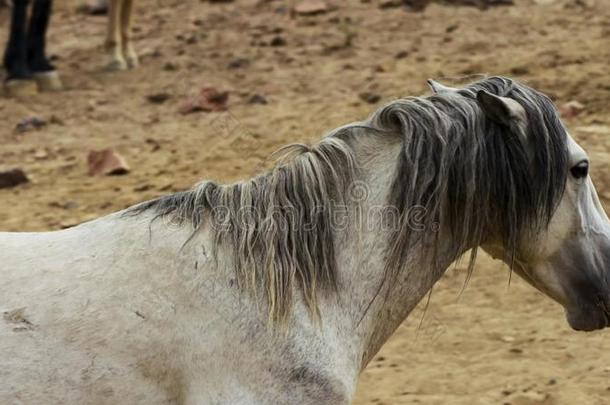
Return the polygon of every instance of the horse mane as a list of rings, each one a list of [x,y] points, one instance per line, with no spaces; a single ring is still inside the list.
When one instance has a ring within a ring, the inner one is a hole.
[[[362,130],[401,137],[402,146],[387,204],[399,212],[399,222],[388,235],[385,283],[391,281],[404,267],[415,244],[429,238],[435,247],[440,232],[432,232],[440,225],[448,227],[455,241],[455,250],[448,254],[456,260],[463,251],[473,248],[469,264],[469,275],[474,265],[478,246],[488,238],[490,230],[498,233],[511,264],[523,233],[547,226],[563,193],[567,174],[567,136],[552,103],[547,97],[524,85],[501,77],[492,77],[470,85],[456,93],[400,99],[380,108],[365,122],[341,127],[313,146],[293,145],[285,148],[290,158],[269,171],[251,179],[228,185],[204,182],[189,190],[140,204],[127,211],[133,214],[153,210],[158,218],[169,216],[180,224],[189,223],[195,231],[210,223],[214,238],[214,250],[223,243],[232,246],[238,285],[263,292],[267,302],[270,320],[281,323],[286,320],[293,303],[293,287],[297,285],[311,313],[318,315],[317,303],[319,292],[338,290],[335,252],[334,208],[342,205],[349,187],[359,176],[358,162],[349,141],[350,137],[361,136]],[[476,94],[479,90],[514,99],[526,110],[528,121],[527,140],[510,128],[504,127],[488,119],[477,103]],[[423,208],[422,226],[412,227],[409,215],[414,207]],[[436,265],[437,251],[433,251],[431,264]]]
[[[443,252],[457,260],[463,251],[471,250],[468,268],[468,278],[474,267],[479,246],[490,238],[499,239],[507,256],[502,259],[512,267],[525,234],[534,235],[548,226],[565,188],[568,162],[567,133],[549,97],[521,83],[502,77],[491,77],[472,84],[454,93],[446,93],[424,98],[410,98],[394,102],[377,112],[372,118],[373,126],[389,129],[400,134],[403,144],[390,197],[390,204],[398,208],[400,215],[399,225],[392,234],[386,266],[387,278],[391,280],[403,267],[414,243],[427,237],[436,249],[439,232],[428,232],[444,224],[451,233],[454,243],[452,252]],[[517,101],[526,110],[527,126],[525,137],[515,128],[503,126],[487,118],[476,100],[476,94],[482,90]],[[416,228],[410,225],[409,211],[414,206],[426,213]],[[437,251],[429,257],[432,266],[437,266]]]
[[[251,179],[228,185],[221,185],[208,181],[199,184],[189,191],[181,192],[137,205],[127,211],[136,214],[153,209],[159,217],[169,216],[179,224],[190,223],[195,231],[207,223],[214,232],[214,253],[221,244],[228,244],[233,248],[238,287],[250,287],[254,292],[262,290],[267,300],[270,319],[273,323],[282,323],[289,313],[293,300],[292,293],[294,284],[298,285],[307,306],[314,314],[319,315],[317,308],[318,294],[323,291],[332,292],[337,290],[335,247],[333,223],[335,208],[340,206],[357,172],[355,157],[348,145],[337,136],[329,136],[314,146],[295,144],[282,148],[282,157],[279,164],[271,170]]]

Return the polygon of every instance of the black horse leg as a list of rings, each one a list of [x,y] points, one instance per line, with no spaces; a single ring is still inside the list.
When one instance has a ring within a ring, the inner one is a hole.
[[[4,66],[7,71],[7,80],[16,79],[27,79],[31,78],[31,73],[28,67],[27,58],[27,11],[29,0],[14,0],[11,19],[9,39],[4,56]]]
[[[27,42],[27,52],[28,66],[33,73],[47,72],[55,69],[46,56],[46,35],[52,8],[52,0],[33,0],[33,4],[28,33]]]

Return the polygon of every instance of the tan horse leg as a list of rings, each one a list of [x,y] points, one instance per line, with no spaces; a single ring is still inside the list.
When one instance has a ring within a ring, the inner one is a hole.
[[[137,67],[139,63],[137,55],[133,48],[131,38],[131,21],[133,0],[123,0],[121,14],[121,27],[122,47],[123,55],[127,63],[129,68]]]
[[[121,13],[124,0],[110,0],[108,12],[109,16],[108,23],[108,27],[106,43],[106,51],[108,55],[108,62],[106,66],[106,70],[123,70],[127,69],[127,63],[123,57],[122,46],[121,23]]]

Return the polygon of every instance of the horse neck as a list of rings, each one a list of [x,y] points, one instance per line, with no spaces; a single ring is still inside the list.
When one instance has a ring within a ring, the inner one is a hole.
[[[396,142],[389,142],[385,145],[375,141],[374,147],[367,145],[366,138],[353,147],[362,169],[362,187],[368,191],[365,200],[352,205],[350,209],[352,225],[337,235],[337,254],[340,288],[339,294],[343,309],[350,323],[347,329],[360,361],[363,369],[382,346],[443,274],[452,261],[455,253],[453,238],[441,228],[438,240],[436,266],[431,266],[430,255],[434,246],[415,248],[404,269],[402,269],[395,280],[385,283],[385,264],[390,236],[390,230],[383,226],[379,213],[382,208],[388,206],[388,198],[393,179],[396,172],[396,163],[401,145]],[[353,220],[358,215],[360,219]]]

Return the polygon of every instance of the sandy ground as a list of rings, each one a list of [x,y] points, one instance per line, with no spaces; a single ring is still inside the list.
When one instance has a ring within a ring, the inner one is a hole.
[[[115,211],[148,198],[187,188],[203,177],[227,182],[254,174],[271,151],[288,142],[316,141],[328,129],[363,118],[384,102],[403,95],[426,94],[426,77],[453,79],[480,73],[513,75],[550,94],[559,104],[576,99],[587,107],[581,115],[566,121],[572,132],[592,155],[595,181],[606,206],[610,203],[610,45],[610,1],[599,0],[591,7],[565,7],[565,2],[518,0],[515,7],[483,10],[433,5],[421,14],[398,8],[379,8],[376,0],[335,2],[335,9],[317,16],[289,18],[287,1],[237,1],[219,4],[190,0],[144,0],[136,2],[135,39],[143,64],[138,70],[109,74],[100,70],[106,19],[78,14],[73,0],[57,2],[48,43],[68,87],[63,93],[38,95],[27,100],[0,99],[0,170],[20,166],[30,175],[32,183],[0,192],[0,229],[16,231],[57,229]],[[559,307],[514,277],[509,287],[508,270],[484,257],[463,295],[464,269],[457,265],[435,288],[429,308],[420,328],[421,309],[413,313],[362,376],[355,404],[610,404],[610,332],[580,334],[570,330]],[[112,146],[128,159],[133,172],[123,177],[88,177],[85,160],[88,149]],[[229,112],[180,115],[177,111],[184,99],[206,85],[230,91]],[[44,117],[49,123],[41,129],[19,133],[14,128],[24,117]],[[6,9],[0,9],[0,44],[5,43],[8,22]],[[147,96],[165,92],[170,98],[162,104],[149,103]],[[252,94],[264,95],[268,104],[249,104]],[[381,96],[372,103],[361,100],[361,92]]]

